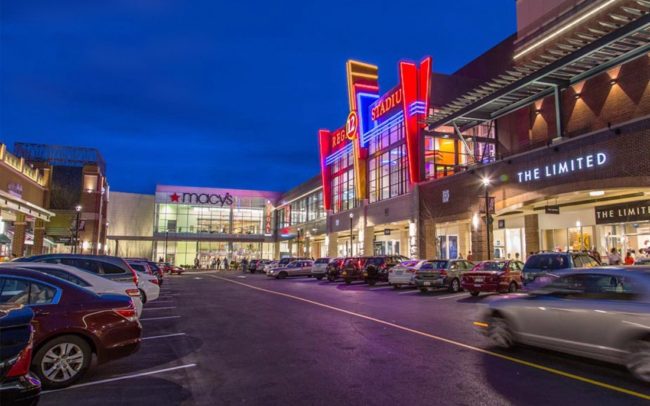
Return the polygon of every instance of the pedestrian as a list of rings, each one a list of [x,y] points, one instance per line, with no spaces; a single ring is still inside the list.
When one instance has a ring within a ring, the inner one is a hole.
[[[227,257],[224,257],[224,262],[223,260],[224,265],[224,269],[227,270],[228,270],[228,267],[229,265]]]
[[[628,251],[625,258],[624,263],[626,265],[634,265],[635,261],[635,260],[633,257],[631,252],[629,251]]]
[[[248,261],[247,258],[243,258],[241,262],[242,271],[246,273]]]
[[[216,269],[218,270],[220,269],[221,261],[220,257],[217,257],[216,262]]]
[[[211,267],[212,269],[216,269],[216,266],[217,262],[216,258],[213,258],[211,263]]]
[[[609,265],[620,265],[621,263],[621,257],[616,248],[614,247],[613,247],[608,255],[608,259]]]
[[[194,267],[197,269],[199,269],[200,263],[200,261],[198,257],[195,257],[194,263]]]
[[[471,251],[468,251],[467,258],[467,260],[471,262],[472,260],[473,262],[473,255]]]
[[[462,261],[463,258],[462,253],[459,252],[458,254],[458,258],[456,259],[461,259]]]
[[[515,260],[519,261],[520,259],[520,255],[517,251],[517,253],[515,253]]]

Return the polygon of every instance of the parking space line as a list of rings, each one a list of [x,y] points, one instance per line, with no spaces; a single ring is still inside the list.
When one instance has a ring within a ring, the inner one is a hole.
[[[169,306],[171,307],[146,307],[142,309],[143,311],[150,310],[165,310],[174,309],[177,307],[173,306]]]
[[[182,316],[165,316],[163,317],[157,317],[140,319],[140,321],[146,321],[157,320],[170,319],[179,318]]]
[[[420,291],[416,290],[405,290],[407,291],[398,292],[398,294],[410,294],[417,293]]]
[[[146,337],[141,338],[141,340],[148,340],[164,338],[171,337],[181,336],[185,336],[187,334],[185,333],[171,333],[173,334],[160,335],[156,336]]]
[[[441,300],[451,299],[463,296],[467,296],[469,294],[465,293],[459,293],[461,294],[457,294],[448,296],[439,297],[436,299]]]
[[[488,355],[532,368],[540,370],[602,388],[640,398],[646,400],[650,400],[650,395],[628,389],[592,379],[539,364],[502,354],[449,339],[431,334],[404,326],[340,308],[290,294],[259,287],[245,283],[216,276],[211,277],[252,289],[292,299],[353,316],[421,336],[456,346],[465,349]]]
[[[146,376],[168,372],[181,369],[185,369],[195,367],[198,365],[193,363],[191,364],[183,365],[174,367],[151,371],[129,375],[90,382],[74,385],[65,388],[45,391],[42,391],[41,394],[45,394],[84,387],[89,386],[112,382],[121,380],[130,379]]]
[[[393,287],[389,286],[382,286],[378,287],[374,287],[367,289],[370,290],[381,290],[390,289]]]

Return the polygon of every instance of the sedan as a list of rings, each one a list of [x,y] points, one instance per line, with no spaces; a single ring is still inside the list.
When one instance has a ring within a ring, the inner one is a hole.
[[[474,325],[497,346],[508,348],[517,343],[526,344],[618,364],[625,365],[634,376],[643,381],[650,383],[650,267],[634,268],[611,267],[557,271],[554,275],[554,281],[526,294],[514,294],[503,299],[490,302]]]
[[[513,260],[490,260],[480,262],[469,272],[463,273],[461,285],[464,290],[469,291],[472,296],[478,296],[480,292],[516,292],[522,285],[522,272],[524,265],[522,262]]]
[[[59,278],[33,270],[3,267],[0,264],[0,303],[14,304],[30,307],[34,312],[34,356],[30,368],[40,379],[44,387],[52,389],[69,386],[81,378],[90,367],[93,353],[95,354],[98,364],[130,355],[139,348],[142,329],[131,298],[125,295],[107,294],[100,295]]]
[[[147,302],[157,300],[159,296],[160,292],[160,288],[158,284],[158,279],[155,275],[151,275],[145,274],[138,272],[139,279],[138,284],[139,297],[143,304],[146,304]]]
[[[415,274],[420,267],[428,261],[425,260],[408,260],[402,262],[390,269],[388,276],[388,281],[396,290],[403,286],[415,286]]]
[[[474,267],[474,263],[464,260],[458,259],[456,260],[434,260],[422,265],[417,271],[415,275],[415,282],[422,293],[426,293],[429,289],[436,288],[442,288],[446,287],[451,292],[455,293],[460,291],[462,276]]]
[[[313,265],[313,261],[309,260],[299,260],[291,262],[284,267],[274,268],[270,270],[267,274],[268,277],[273,277],[277,279],[283,279],[290,276],[311,276],[311,270]]]

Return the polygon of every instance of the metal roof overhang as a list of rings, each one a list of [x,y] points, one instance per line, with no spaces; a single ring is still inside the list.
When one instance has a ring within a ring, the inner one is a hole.
[[[444,106],[427,119],[428,128],[434,129],[440,126],[456,123],[461,129],[469,128],[483,121],[493,120],[554,93],[556,88],[565,88],[601,73],[616,66],[650,53],[650,1],[637,1],[642,10],[628,7],[621,8],[629,13],[628,17],[617,14],[608,14],[611,20],[598,22],[604,30],[590,28],[576,33],[574,37],[561,39],[543,54],[523,64],[514,66],[503,74],[463,95]],[[609,21],[618,21],[618,26]],[[624,26],[621,22],[627,22]]]
[[[12,195],[4,191],[0,190],[0,209],[6,209],[18,212],[49,222],[51,217],[55,217],[55,214],[34,204]]]

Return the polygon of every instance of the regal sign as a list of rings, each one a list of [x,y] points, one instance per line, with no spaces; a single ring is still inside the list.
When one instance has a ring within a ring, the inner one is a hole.
[[[345,142],[348,140],[346,133],[346,128],[344,127],[331,132],[331,150],[333,151],[337,149]]]
[[[390,92],[377,101],[374,106],[371,110],[371,116],[373,121],[378,119],[395,108],[397,107],[401,107],[403,96],[402,88],[398,87],[397,89]]]
[[[189,193],[185,192],[180,195],[176,193],[170,194],[170,199],[172,202],[179,203],[198,204],[215,205],[222,207],[225,205],[230,206],[234,203],[234,197],[229,193],[225,193],[225,195],[219,194],[197,193]]]
[[[639,201],[616,204],[604,206],[596,206],[595,209],[596,224],[602,224],[623,223],[641,221],[646,221],[650,220],[650,200],[642,200],[644,201]]]

